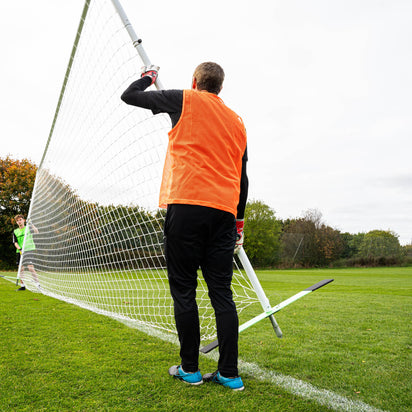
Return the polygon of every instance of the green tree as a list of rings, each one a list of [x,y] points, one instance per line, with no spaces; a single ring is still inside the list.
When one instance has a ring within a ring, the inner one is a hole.
[[[402,247],[403,253],[404,254],[405,258],[407,264],[412,264],[412,243],[407,245],[406,245]]]
[[[358,256],[369,259],[384,258],[391,258],[398,259],[402,257],[402,249],[399,242],[398,237],[394,232],[390,231],[377,230],[373,230],[364,235],[363,239],[359,247]]]
[[[12,232],[16,226],[13,219],[16,214],[22,214],[27,217],[37,169],[37,166],[28,159],[19,160],[8,157],[0,158],[0,268],[7,269],[14,268],[15,250],[11,240]]]
[[[352,235],[352,236],[348,243],[350,249],[350,253],[349,257],[353,257],[358,255],[359,253],[360,248],[363,242],[365,235],[365,233],[359,233]]]
[[[253,200],[247,204],[245,212],[245,240],[244,247],[252,264],[258,267],[267,267],[275,265],[279,262],[280,250],[280,244],[281,222],[275,218],[275,211],[261,201],[257,200]]]

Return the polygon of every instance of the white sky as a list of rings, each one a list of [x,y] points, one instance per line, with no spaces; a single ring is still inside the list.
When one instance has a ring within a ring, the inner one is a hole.
[[[250,199],[260,199],[274,209],[278,218],[299,217],[306,209],[317,208],[322,212],[325,223],[344,232],[357,233],[375,229],[392,230],[399,235],[402,245],[412,242],[412,4],[411,0],[266,0],[262,1],[238,0],[223,1],[211,0],[159,0],[154,3],[132,0],[121,1],[152,62],[161,66],[160,74],[163,85],[168,88],[189,88],[193,69],[200,62],[210,60],[220,63],[227,74],[221,98],[244,118],[248,132]],[[27,157],[39,164],[43,154],[84,1],[22,0],[0,2],[1,63],[0,68],[0,156]]]

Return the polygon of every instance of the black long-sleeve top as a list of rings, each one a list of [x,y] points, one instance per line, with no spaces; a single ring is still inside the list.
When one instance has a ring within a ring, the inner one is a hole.
[[[151,110],[153,114],[166,113],[170,116],[173,128],[176,125],[180,118],[183,106],[183,90],[179,90],[173,89],[169,90],[145,91],[151,85],[151,77],[145,76],[133,82],[124,92],[120,98],[127,104],[145,108]],[[247,147],[242,159],[242,167],[239,202],[237,208],[237,219],[243,219],[247,200],[248,190],[248,179],[246,170],[247,158]]]

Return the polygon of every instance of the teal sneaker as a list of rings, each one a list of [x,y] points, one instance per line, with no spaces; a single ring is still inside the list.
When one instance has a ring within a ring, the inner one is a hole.
[[[203,383],[202,376],[200,372],[201,371],[193,372],[184,372],[181,366],[179,364],[178,366],[174,366],[170,367],[168,373],[173,377],[191,385],[200,385]]]
[[[227,387],[235,391],[240,391],[244,390],[244,386],[242,380],[240,376],[229,378],[223,377],[218,370],[217,372],[204,374],[203,377],[203,381],[206,382],[214,382],[221,385],[225,387]]]

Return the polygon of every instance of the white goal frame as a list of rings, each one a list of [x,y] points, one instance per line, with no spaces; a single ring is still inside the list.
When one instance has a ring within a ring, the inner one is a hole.
[[[240,332],[259,321],[267,317],[269,318],[276,334],[279,338],[282,337],[282,332],[274,317],[274,313],[308,293],[326,284],[332,280],[323,281],[322,285],[315,288],[308,288],[306,293],[301,293],[274,307],[272,307],[246,254],[245,250],[241,248],[238,254],[238,258],[250,283],[248,286],[252,287],[263,310],[262,314],[256,316],[252,319],[239,327]],[[93,0],[85,0],[81,18],[67,68],[51,128],[43,155],[38,169],[38,173],[42,169],[48,152],[51,140],[57,121],[64,98],[66,87],[68,83],[80,38],[90,5]],[[122,23],[130,38],[132,44],[136,50],[142,62],[147,66],[152,64],[142,45],[142,40],[138,37],[123,8],[118,0],[110,0]],[[92,305],[86,304],[79,304],[76,298],[70,298],[62,299],[93,311],[114,317],[112,313],[103,309],[96,310]],[[39,180],[37,175],[36,178],[33,191],[32,200],[36,198],[39,188]],[[28,225],[32,218],[33,208],[33,202],[31,202],[27,220]],[[40,291],[46,294],[61,299],[58,294],[48,291],[47,288]],[[159,90],[163,89],[161,82],[158,78],[155,83],[155,87]],[[23,252],[18,271],[19,274],[24,263],[24,252]],[[119,314],[116,318],[125,319],[131,319]],[[211,344],[211,349],[217,346],[216,341]],[[236,258],[233,262],[237,268]],[[249,298],[248,292],[246,297]],[[37,291],[33,287],[33,291]]]

